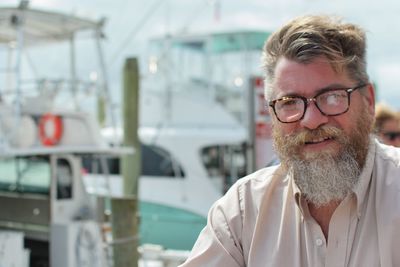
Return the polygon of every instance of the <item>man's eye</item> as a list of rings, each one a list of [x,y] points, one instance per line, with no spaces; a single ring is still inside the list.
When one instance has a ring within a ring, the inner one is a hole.
[[[336,91],[334,92],[330,92],[326,94],[322,95],[321,96],[321,100],[325,103],[330,105],[334,105],[341,102],[342,100],[347,98],[347,94],[344,92],[340,91]]]
[[[289,99],[284,99],[278,102],[279,104],[279,108],[284,109],[294,109],[298,107],[301,103],[301,100],[294,98],[287,98]]]

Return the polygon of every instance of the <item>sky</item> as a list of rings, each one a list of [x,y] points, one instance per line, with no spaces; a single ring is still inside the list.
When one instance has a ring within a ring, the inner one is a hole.
[[[145,52],[149,38],[168,33],[207,31],[211,29],[252,29],[273,30],[286,21],[295,16],[307,14],[331,14],[341,16],[346,20],[360,25],[367,31],[368,45],[368,71],[372,80],[378,87],[378,101],[384,101],[400,110],[400,35],[400,4],[391,0],[370,1],[360,0],[337,0],[333,1],[321,0],[189,0],[30,0],[30,7],[58,11],[98,19],[105,16],[107,20],[105,31],[107,38],[105,45],[106,62],[110,75],[111,84],[118,85],[124,60],[128,57],[138,57],[142,63],[145,59]],[[20,1],[12,0],[1,0],[0,6],[16,6]]]

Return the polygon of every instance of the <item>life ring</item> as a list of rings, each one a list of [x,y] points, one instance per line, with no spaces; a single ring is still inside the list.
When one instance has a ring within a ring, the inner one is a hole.
[[[40,118],[39,123],[39,135],[41,143],[46,146],[53,146],[59,143],[63,133],[63,125],[61,116],[55,115],[50,113],[46,113]]]

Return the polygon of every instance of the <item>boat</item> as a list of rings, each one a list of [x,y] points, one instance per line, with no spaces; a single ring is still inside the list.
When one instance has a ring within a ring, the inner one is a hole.
[[[100,131],[98,122],[86,108],[96,106],[97,99],[89,99],[88,95],[93,92],[111,99],[101,44],[104,20],[95,21],[47,11],[33,10],[22,4],[19,8],[2,8],[0,30],[5,33],[0,42],[6,50],[13,53],[3,76],[6,84],[1,91],[0,120],[0,168],[5,175],[0,177],[0,202],[8,207],[0,218],[0,229],[22,232],[31,262],[43,266],[56,264],[51,259],[64,259],[65,265],[75,267],[78,254],[80,262],[90,262],[96,266],[108,266],[110,259],[109,248],[104,231],[110,211],[106,198],[124,195],[119,166],[119,157],[134,152],[129,148],[121,148],[122,130],[115,125],[114,104],[107,101],[108,125]],[[253,76],[251,54],[257,57],[268,32],[252,31],[238,31],[212,34],[167,36],[151,40],[148,73],[142,77],[139,136],[143,145],[135,150],[142,155],[142,174],[139,181],[141,255],[151,255],[148,260],[157,259],[182,262],[206,222],[207,213],[212,203],[223,195],[235,181],[253,169],[256,156],[255,147],[268,152],[267,157],[273,157],[270,140],[268,116],[263,116],[264,108],[258,92],[263,91],[259,76]],[[51,43],[57,44],[63,41],[70,45],[62,46],[69,54],[70,67],[62,67],[57,57],[57,69],[70,71],[68,79],[36,77],[22,80],[24,54],[30,66],[30,56],[21,52]],[[87,61],[87,54],[79,57],[75,44],[80,35],[94,38],[99,57],[99,72],[91,73],[89,81],[83,80],[75,63],[79,58]],[[254,140],[248,124],[252,115],[265,131]],[[196,68],[192,70],[180,61],[183,56],[188,63],[193,54]],[[87,134],[79,134],[71,128],[87,128]],[[246,110],[246,106],[256,106],[257,112]],[[258,91],[255,95],[247,93],[248,87]],[[227,70],[232,70],[233,74],[229,78]],[[47,121],[52,122],[49,130],[46,125]],[[50,130],[50,138],[43,135]],[[94,245],[85,250],[85,244]]]
[[[140,121],[139,136],[142,143],[142,174],[139,181],[140,215],[141,224],[140,231],[141,242],[160,245],[167,249],[190,250],[200,232],[206,224],[208,211],[213,203],[223,195],[234,182],[256,168],[265,166],[274,156],[270,132],[270,121],[264,105],[262,78],[254,64],[260,55],[260,51],[269,32],[248,30],[223,32],[169,35],[150,39],[149,46],[148,72],[143,75],[140,104]],[[102,188],[97,181],[101,180],[88,168],[88,174],[85,178],[87,188],[92,192],[103,193],[107,191],[105,181]],[[121,188],[117,159],[109,159],[110,179],[115,188]],[[102,134],[111,145],[119,145],[123,137],[120,129],[116,134],[112,128],[104,128]],[[260,126],[261,131],[248,132],[249,127],[253,129]],[[248,125],[249,120],[253,121],[252,125]],[[251,150],[256,147],[257,151]]]
[[[193,245],[199,233],[206,223],[207,213],[213,202],[222,196],[233,182],[244,174],[243,146],[246,139],[246,130],[240,125],[218,105],[207,105],[185,98],[174,97],[173,105],[177,110],[186,107],[192,109],[185,114],[191,117],[192,123],[174,121],[160,126],[154,125],[140,126],[139,131],[139,136],[142,143],[142,170],[139,182],[140,218],[140,233],[141,243],[157,244],[170,249],[189,250]],[[88,190],[99,194],[107,192],[105,181],[103,189],[99,185],[99,178],[94,174],[87,174],[85,180]],[[218,125],[195,123],[196,118],[190,115],[197,113],[202,115],[211,113],[213,118]],[[103,137],[113,144],[122,138],[122,133],[118,130],[116,138],[111,128],[102,130]],[[118,169],[112,169],[108,179],[115,188],[120,188],[121,180]],[[140,110],[142,113],[155,112],[152,105]],[[118,167],[118,162],[114,157],[112,165]],[[157,101],[152,97],[152,103],[158,107]]]
[[[96,53],[99,57],[99,73],[106,73],[102,58],[103,20],[96,21],[49,11],[30,9],[27,1],[21,1],[20,7],[0,8],[0,45],[2,53],[7,52],[8,65],[1,69],[2,86],[0,92],[0,202],[2,209],[0,216],[0,244],[8,253],[0,256],[0,266],[55,266],[66,267],[89,266],[109,266],[112,259],[112,242],[119,241],[109,237],[110,220],[107,214],[107,200],[118,196],[90,194],[84,186],[82,164],[84,157],[121,157],[134,153],[134,147],[110,146],[101,136],[99,123],[93,114],[84,110],[88,103],[96,103],[97,99],[88,102],[89,94],[108,96],[107,79],[83,80],[77,65],[77,40],[81,37],[91,37],[95,41]],[[39,47],[45,47],[44,52],[39,58],[39,63],[50,64],[51,58],[46,56],[53,44],[62,56],[66,50],[67,61],[60,56],[56,58],[58,70],[62,72],[69,71],[66,79],[39,75],[39,69],[35,69],[38,77],[30,74],[25,65],[33,66],[34,54]],[[70,63],[67,67],[63,66],[65,62]],[[112,109],[108,106],[107,110],[111,113]]]

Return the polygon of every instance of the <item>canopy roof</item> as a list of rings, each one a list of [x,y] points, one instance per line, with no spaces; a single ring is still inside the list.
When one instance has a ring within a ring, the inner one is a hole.
[[[76,33],[80,31],[91,30],[95,31],[100,30],[103,24],[103,20],[97,21],[81,18],[74,16],[53,12],[38,10],[27,8],[0,8],[0,43],[7,43],[16,41],[18,35],[17,32],[17,25],[21,25],[23,29],[25,45],[40,42],[64,41],[69,39]]]
[[[233,52],[247,50],[261,50],[267,38],[270,34],[270,32],[264,31],[242,30],[237,31],[225,32],[219,32],[201,35],[186,35],[168,36],[154,39],[153,42],[161,45],[164,41],[168,40],[172,46],[186,48],[218,54],[218,53]]]

